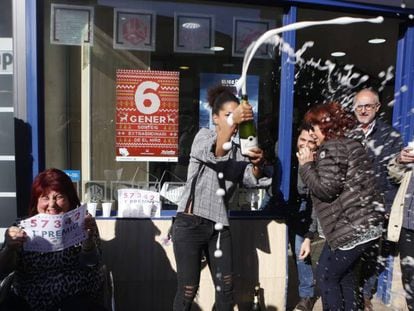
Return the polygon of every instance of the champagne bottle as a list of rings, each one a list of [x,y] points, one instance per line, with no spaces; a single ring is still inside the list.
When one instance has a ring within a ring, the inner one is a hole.
[[[241,153],[246,156],[249,150],[258,146],[258,142],[256,133],[256,129],[255,125],[254,120],[251,120],[240,123],[238,128],[240,141]],[[241,96],[241,105],[249,105],[248,100],[248,96],[245,94]]]
[[[259,285],[256,285],[254,289],[254,297],[252,305],[250,309],[250,311],[261,311],[260,300],[260,289]]]

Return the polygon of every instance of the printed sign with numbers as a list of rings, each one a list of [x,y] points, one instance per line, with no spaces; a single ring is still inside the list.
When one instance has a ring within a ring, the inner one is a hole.
[[[118,217],[127,217],[140,218],[159,217],[161,208],[160,198],[160,194],[158,192],[154,191],[132,188],[127,188],[123,189],[118,189]]]
[[[87,235],[83,227],[86,210],[86,205],[81,206],[64,214],[57,215],[39,214],[20,222],[19,226],[23,228],[26,233],[28,238],[23,247],[25,251],[46,252],[50,252],[59,251],[79,243],[86,239]]]
[[[179,112],[178,108],[179,100],[179,73],[166,71],[124,70],[117,70],[116,94],[117,98],[116,109],[116,161],[171,161],[176,162],[178,158],[178,140]]]

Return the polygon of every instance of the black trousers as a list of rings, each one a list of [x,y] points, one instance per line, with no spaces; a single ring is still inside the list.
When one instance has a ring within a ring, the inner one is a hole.
[[[331,250],[326,242],[319,259],[317,267],[316,276],[317,284],[320,290],[322,301],[324,311],[336,311],[340,310],[349,311],[358,309],[358,304],[357,300],[358,294],[355,272],[355,266],[363,253],[371,248],[379,240],[375,240],[359,245],[349,250]]]
[[[215,285],[215,310],[220,311],[233,310],[233,291],[232,250],[231,235],[228,227],[224,227],[220,234],[220,248],[222,252],[222,257],[214,257],[219,232],[214,229],[215,222],[190,214],[178,213],[173,225],[172,235],[173,245],[177,268],[177,277],[178,285],[173,307],[174,311],[190,310],[194,298],[198,290],[202,265],[202,260],[204,256],[210,269],[213,281]]]
[[[398,245],[399,247],[401,267],[402,276],[402,280],[406,293],[406,297],[407,305],[409,310],[414,310],[414,230],[402,228]]]

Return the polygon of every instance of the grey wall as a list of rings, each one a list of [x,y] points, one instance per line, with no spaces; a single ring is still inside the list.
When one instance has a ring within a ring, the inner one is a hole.
[[[6,72],[4,69],[0,71],[0,227],[8,227],[15,220],[17,215],[16,210],[16,175],[14,123],[13,92],[13,72]],[[12,38],[12,0],[4,0],[0,2],[0,38]],[[0,46],[0,65],[3,65],[4,56],[6,53],[9,61],[12,47],[6,51],[5,45]]]

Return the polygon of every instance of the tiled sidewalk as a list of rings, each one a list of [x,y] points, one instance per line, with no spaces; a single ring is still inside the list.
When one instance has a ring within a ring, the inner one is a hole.
[[[402,309],[396,309],[385,305],[380,301],[376,299],[373,299],[373,310],[376,311],[397,311],[404,310]],[[324,310],[322,308],[321,299],[318,299],[313,309],[313,311],[320,311]]]

